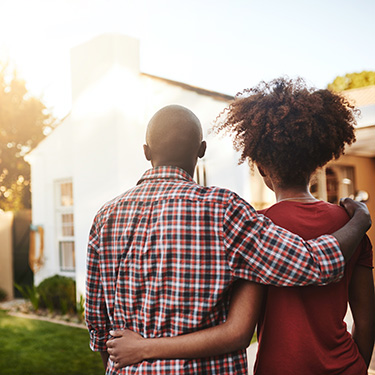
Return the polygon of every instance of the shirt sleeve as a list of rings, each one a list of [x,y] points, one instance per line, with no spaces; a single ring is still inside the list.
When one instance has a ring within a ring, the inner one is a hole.
[[[321,285],[336,281],[342,278],[345,266],[344,259],[339,247],[338,241],[332,235],[325,235],[313,240],[305,241],[300,237],[276,225],[269,219],[262,215],[258,215],[255,210],[238,196],[234,196],[229,200],[224,220],[224,236],[228,257],[228,261],[234,277],[246,279],[263,284],[279,286],[301,286],[314,284]]]
[[[99,259],[99,238],[95,221],[90,232],[87,255],[86,295],[85,306],[85,317],[90,336],[90,348],[94,351],[106,351],[106,343],[108,339],[110,329],[111,329],[106,307],[105,297],[103,291],[100,274]]]

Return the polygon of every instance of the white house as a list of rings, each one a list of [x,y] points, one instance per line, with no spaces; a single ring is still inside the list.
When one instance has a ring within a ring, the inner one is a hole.
[[[237,166],[238,156],[234,151],[230,140],[207,134],[212,122],[233,97],[142,73],[139,69],[139,41],[123,35],[109,34],[100,36],[82,45],[75,47],[71,52],[72,92],[72,110],[70,115],[26,157],[31,166],[32,186],[32,224],[43,229],[43,239],[36,235],[36,249],[43,261],[43,266],[35,273],[35,285],[45,278],[57,274],[75,277],[77,284],[77,296],[84,295],[86,250],[88,235],[94,215],[102,204],[136,184],[143,172],[151,167],[144,157],[142,148],[146,126],[153,114],[164,105],[181,104],[191,109],[200,119],[205,130],[208,143],[207,156],[200,162],[196,178],[202,184],[223,186],[231,189],[252,202],[273,202],[273,194],[257,182],[250,185],[250,179],[259,179],[258,175],[252,176],[247,165]]]
[[[32,224],[39,231],[34,233],[36,267],[34,280],[36,285],[45,278],[57,274],[73,277],[77,283],[77,297],[84,295],[86,252],[87,240],[93,217],[102,204],[135,185],[145,170],[151,167],[144,157],[142,148],[146,126],[153,114],[164,105],[181,104],[191,109],[200,119],[206,134],[208,149],[205,158],[199,161],[196,178],[200,184],[224,186],[233,190],[259,209],[274,202],[273,193],[265,187],[258,173],[251,174],[248,165],[237,166],[238,155],[234,152],[230,139],[209,135],[208,131],[216,117],[228,104],[233,97],[139,72],[139,41],[123,35],[109,34],[103,35],[74,48],[71,52],[72,94],[72,110],[70,115],[26,157],[31,166],[32,188]],[[371,213],[375,214],[375,135],[374,130],[375,86],[346,93],[362,108],[362,116],[357,133],[357,143],[347,150],[347,155],[330,164],[319,173],[314,193],[318,198],[336,202],[340,197],[366,190],[369,196],[367,203]],[[369,233],[371,240],[375,242],[375,227]]]

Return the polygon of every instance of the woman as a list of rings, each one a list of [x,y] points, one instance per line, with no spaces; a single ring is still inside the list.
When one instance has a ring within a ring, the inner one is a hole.
[[[222,325],[186,335],[172,338],[144,339],[132,331],[113,332],[114,337],[122,337],[108,342],[108,353],[118,367],[151,358],[185,358],[217,355],[245,347],[256,323],[257,314],[261,291],[264,291],[264,302],[258,322],[258,352],[254,370],[256,374],[320,374],[366,374],[374,344],[374,289],[372,271],[372,251],[370,241],[366,236],[347,265],[344,277],[340,282],[322,287],[293,287],[289,288],[263,287],[254,288],[253,284],[243,281],[238,283],[231,302],[228,320]],[[345,145],[354,142],[355,109],[342,97],[327,90],[308,89],[302,80],[277,79],[269,83],[263,83],[238,95],[226,111],[224,121],[216,125],[216,130],[232,134],[235,149],[241,152],[241,161],[247,160],[257,166],[267,185],[275,192],[277,203],[261,212],[272,219],[275,223],[308,239],[333,232],[346,223],[348,216],[341,207],[317,200],[310,192],[309,187],[311,177],[315,170],[343,153]],[[344,320],[348,301],[352,312],[354,323],[352,335],[348,334]]]

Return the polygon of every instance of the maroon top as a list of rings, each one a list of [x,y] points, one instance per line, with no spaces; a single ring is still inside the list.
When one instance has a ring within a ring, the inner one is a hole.
[[[344,277],[340,282],[320,287],[315,286],[303,287],[267,287],[266,300],[258,327],[258,339],[259,345],[255,369],[255,374],[288,375],[286,374],[322,375],[327,374],[356,375],[367,374],[366,365],[348,331],[344,319],[347,310],[348,294],[348,287],[354,267],[358,265],[372,268],[372,249],[370,241],[366,236],[347,265]],[[300,235],[306,240],[314,238],[326,233],[332,233],[341,227],[349,220],[344,208],[321,201],[309,203],[285,201],[276,204],[260,212],[272,219],[276,224]]]

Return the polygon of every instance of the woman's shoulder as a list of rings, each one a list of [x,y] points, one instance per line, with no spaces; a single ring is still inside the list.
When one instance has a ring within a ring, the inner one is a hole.
[[[336,204],[334,204],[320,200],[312,202],[282,201],[278,202],[267,208],[258,211],[259,214],[267,215],[275,213],[289,211],[287,212],[300,211],[305,211],[316,214],[323,213],[327,214],[328,213],[335,215],[341,216],[344,218],[348,219],[348,216],[344,208]]]

